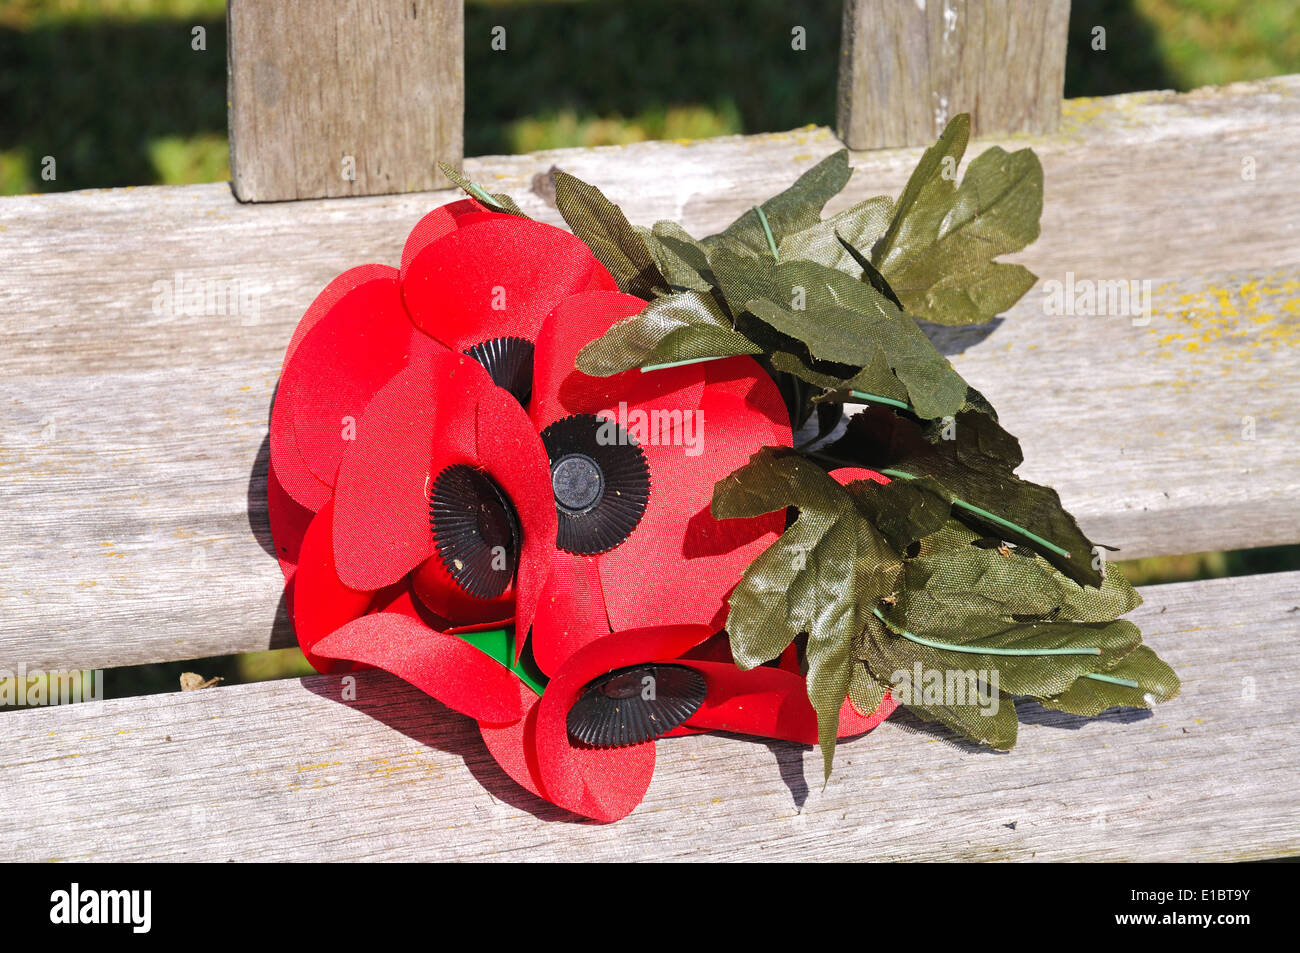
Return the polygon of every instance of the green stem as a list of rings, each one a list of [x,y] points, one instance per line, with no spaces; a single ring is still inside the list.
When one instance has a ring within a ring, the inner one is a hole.
[[[1102,655],[1101,648],[1093,646],[1076,648],[1034,649],[1019,649],[984,647],[960,645],[934,641],[917,636],[905,630],[896,628],[889,622],[877,606],[873,611],[878,618],[896,634],[917,644],[936,649],[968,654],[1032,657],[1043,656],[1055,656]]]
[[[657,370],[679,367],[708,362],[723,359],[723,356],[711,356],[679,361],[654,364],[641,367],[640,372],[645,373]]]
[[[1086,673],[1085,677],[1100,681],[1127,687],[1135,689],[1140,688],[1139,682],[1133,680],[1120,678],[1102,673]]]
[[[905,402],[882,396],[855,390],[851,390],[850,395],[861,400],[882,404],[906,410],[910,412],[914,412],[913,406]]]
[[[996,524],[1012,530],[1043,547],[1067,559],[1071,558],[1070,553],[1064,549],[1019,525],[996,514],[959,498],[952,498],[953,505],[962,508]],[[912,474],[892,469],[881,469],[881,473],[892,478],[898,478],[911,480],[917,478]]]
[[[762,226],[767,242],[775,260],[779,262],[779,254],[772,230],[771,229],[767,217],[760,206],[754,206],[753,209],[757,215]]]
[[[497,200],[476,183],[468,182],[467,189],[478,199],[494,208],[505,211],[504,206]]]
[[[957,645],[925,639],[907,631],[895,628],[876,607],[873,612],[889,629],[905,639],[924,646],[941,650],[970,654],[1016,656],[1085,655],[1102,655],[1102,650],[1098,647],[1086,647],[1078,649],[1055,649],[1025,650],[990,648]],[[1135,689],[1141,688],[1139,682],[1102,673],[1084,673],[1083,677]]]

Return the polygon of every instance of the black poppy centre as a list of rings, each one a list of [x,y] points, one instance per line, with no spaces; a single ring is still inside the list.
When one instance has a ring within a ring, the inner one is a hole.
[[[430,516],[435,548],[450,577],[465,591],[478,599],[492,599],[501,595],[515,576],[520,556],[522,538],[518,516],[508,497],[492,479],[472,466],[459,464],[447,467],[435,478],[430,503]]]
[[[615,670],[587,684],[567,714],[566,728],[572,738],[591,747],[621,747],[636,744],[662,736],[687,721],[700,707],[706,696],[707,685],[704,677],[699,671],[686,666],[666,664],[643,664]]]
[[[514,396],[522,406],[526,407],[531,397],[533,369],[534,347],[533,342],[517,337],[501,337],[481,342],[463,351],[486,369],[494,382]]]
[[[588,413],[559,419],[540,434],[550,461],[552,484],[558,519],[557,545],[562,549],[576,555],[592,555],[608,551],[626,540],[644,515],[650,492],[650,475],[644,452],[621,426]]]

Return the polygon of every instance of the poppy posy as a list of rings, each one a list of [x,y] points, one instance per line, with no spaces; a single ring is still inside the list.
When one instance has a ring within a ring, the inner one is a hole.
[[[398,269],[372,264],[343,272],[311,304],[289,343],[272,412],[268,508],[292,623],[309,662],[323,673],[370,665],[390,671],[478,723],[488,748],[509,776],[532,792],[583,816],[614,821],[638,805],[654,771],[654,737],[716,729],[815,743],[818,726],[795,655],[745,672],[731,662],[723,629],[730,595],[747,567],[782,535],[785,513],[717,521],[709,512],[714,486],[764,447],[791,447],[789,412],[772,378],[749,356],[592,378],[574,368],[578,350],[645,308],[645,300],[619,291],[609,272],[573,234],[466,200],[432,211],[411,231]],[[894,707],[888,696],[875,712],[861,714],[845,699],[839,733],[856,734],[878,724]],[[606,720],[586,735],[570,716],[578,710]]]

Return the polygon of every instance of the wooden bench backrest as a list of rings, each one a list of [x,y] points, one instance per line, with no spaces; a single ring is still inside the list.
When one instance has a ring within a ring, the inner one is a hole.
[[[464,98],[464,42],[508,44],[508,35],[464,37],[463,0],[317,0],[309,5],[262,0],[231,0],[228,6],[229,105],[232,185],[241,201],[268,201],[423,191],[450,186],[436,164],[462,165]],[[929,144],[954,114],[971,112],[974,136],[1052,132],[1058,124],[1064,76],[1069,0],[844,0],[839,69],[837,132],[853,150]]]

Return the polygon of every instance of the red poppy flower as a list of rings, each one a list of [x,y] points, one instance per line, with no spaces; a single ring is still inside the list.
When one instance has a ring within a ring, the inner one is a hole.
[[[467,199],[432,211],[415,226],[404,247],[400,269],[375,264],[354,268],[337,277],[308,308],[288,346],[272,412],[268,507],[273,538],[286,582],[286,602],[310,661],[325,670],[333,663],[312,654],[311,643],[348,616],[369,612],[377,591],[400,582],[407,572],[421,604],[448,629],[502,623],[516,616],[513,584],[485,599],[471,596],[448,575],[447,560],[431,558],[430,493],[431,440],[438,439],[451,497],[484,488],[476,451],[499,457],[492,484],[534,480],[523,507],[550,497],[543,489],[545,458],[518,400],[510,407],[493,381],[526,400],[532,376],[517,369],[528,365],[541,320],[565,297],[588,289],[614,289],[615,282],[581,242],[565,231],[517,217],[492,212]],[[333,500],[334,505],[313,538],[339,537],[339,561],[316,545],[310,586],[331,588],[335,601],[299,611],[297,572],[313,518]],[[541,559],[547,530],[537,529],[520,566],[522,580],[541,570],[543,578],[523,588],[535,595],[544,581]],[[489,376],[466,372],[453,384],[448,356]],[[403,481],[418,470],[418,486]],[[335,494],[346,468],[345,492]],[[435,366],[446,380],[434,381]]]
[[[615,289],[615,281],[577,238],[565,231],[515,216],[490,212],[475,200],[464,200],[433,210],[416,225],[404,246],[400,270],[379,264],[359,266],[335,278],[307,309],[288,345],[272,413],[271,436],[272,470],[283,493],[309,511],[317,512],[330,496],[341,458],[351,439],[349,433],[374,395],[415,357],[437,351],[475,352],[495,378],[509,385],[514,355],[530,353],[542,320],[564,297],[588,289]]]
[[[568,658],[540,696],[521,682],[519,692],[524,715],[503,724],[480,718],[479,729],[496,762],[521,786],[573,812],[601,821],[615,821],[631,812],[642,800],[652,777],[656,752],[654,739],[617,747],[596,747],[573,740],[570,721],[577,700],[586,693],[599,697],[603,686],[622,673],[665,680],[666,669],[686,670],[702,676],[703,690],[697,709],[663,737],[712,730],[722,730],[814,745],[817,741],[816,713],[807,699],[805,679],[784,665],[741,671],[729,658],[713,662],[697,656],[714,631],[708,626],[671,626],[618,632],[590,643]],[[840,737],[849,737],[873,729],[894,710],[890,698],[873,713],[862,715],[846,700],[840,714]],[[625,692],[617,704],[627,704]]]
[[[554,676],[570,654],[612,631],[673,624],[703,624],[717,632],[726,616],[726,598],[750,563],[785,529],[781,513],[745,520],[714,521],[709,510],[714,484],[745,463],[760,446],[791,446],[789,418],[774,382],[752,359],[741,357],[644,373],[634,370],[605,378],[589,377],[574,368],[578,351],[618,321],[641,312],[645,301],[623,293],[589,292],[564,300],[544,322],[537,344],[531,414],[547,446],[555,479],[561,533],[548,584],[533,624],[533,649],[542,671]],[[604,483],[606,491],[599,506],[588,506],[589,493]]]

